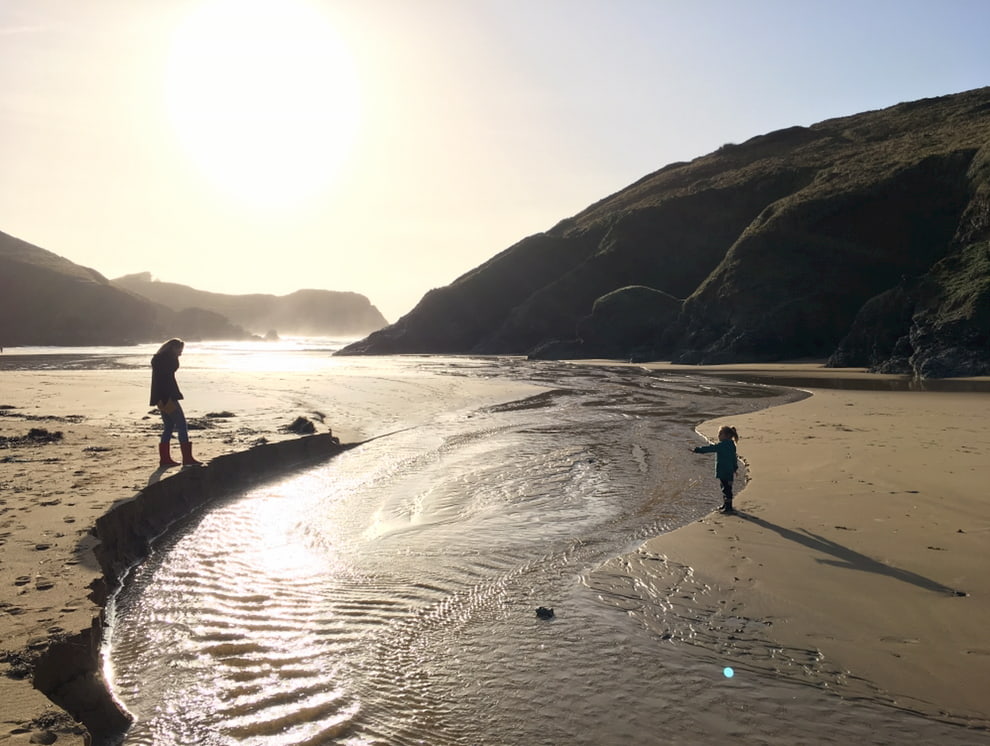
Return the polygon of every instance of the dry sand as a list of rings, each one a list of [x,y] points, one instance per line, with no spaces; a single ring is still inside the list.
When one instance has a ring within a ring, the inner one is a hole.
[[[747,463],[751,481],[735,502],[741,516],[710,515],[701,521],[649,541],[644,549],[694,569],[695,577],[728,600],[739,616],[772,622],[771,638],[787,646],[819,651],[831,665],[874,684],[898,706],[990,727],[990,644],[986,629],[990,608],[990,393],[834,389],[815,386],[837,375],[847,387],[864,377],[871,386],[895,380],[852,371],[830,371],[815,365],[711,367],[708,372],[802,385],[814,395],[802,401],[700,425],[699,432],[713,439],[721,424],[734,424],[740,432],[739,454]]]
[[[824,371],[816,365],[685,369],[807,382],[811,399],[731,419],[742,435],[739,452],[748,463],[752,482],[736,500],[744,516],[713,516],[648,542],[647,549],[694,568],[695,574],[753,618],[773,621],[773,637],[784,644],[815,648],[839,666],[878,685],[906,707],[989,723],[990,648],[984,628],[990,615],[990,503],[986,495],[990,461],[990,394],[819,389],[820,376],[856,381],[861,371]],[[0,373],[0,415],[0,437],[22,437],[33,427],[63,434],[56,442],[0,448],[0,625],[4,654],[0,675],[0,744],[42,742],[51,733],[59,743],[84,743],[82,732],[25,678],[16,678],[34,649],[43,649],[52,635],[87,629],[100,610],[88,597],[90,584],[101,575],[92,555],[91,527],[115,502],[130,499],[146,485],[171,473],[157,471],[156,438],[159,422],[143,405],[147,381],[144,371],[7,371]],[[312,412],[291,396],[298,383],[282,376],[282,393],[262,402],[237,394],[244,389],[209,382],[212,409],[233,411],[237,417],[212,419],[210,429],[193,431],[196,454],[206,459],[247,448],[262,437],[269,441],[297,437],[281,430],[294,416]],[[335,431],[350,443],[372,433]],[[712,437],[721,421],[713,421],[698,428]]]

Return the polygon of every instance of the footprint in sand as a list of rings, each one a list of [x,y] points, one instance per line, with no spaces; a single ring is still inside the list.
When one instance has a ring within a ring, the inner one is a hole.
[[[38,590],[47,590],[52,588],[55,586],[55,582],[48,578],[43,576],[39,576],[35,581],[35,588]]]

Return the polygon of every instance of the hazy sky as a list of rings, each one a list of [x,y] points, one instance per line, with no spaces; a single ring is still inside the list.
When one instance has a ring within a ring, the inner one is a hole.
[[[990,85],[990,2],[983,0],[333,0],[0,0],[0,229],[113,278],[134,271],[216,292],[284,294],[305,287],[365,293],[391,322],[411,309],[426,291],[445,285],[523,237],[541,231],[670,162],[686,160],[775,129]]]

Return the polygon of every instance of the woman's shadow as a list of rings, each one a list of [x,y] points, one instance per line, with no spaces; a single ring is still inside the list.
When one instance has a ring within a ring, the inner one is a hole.
[[[910,571],[890,566],[819,535],[813,533],[805,529],[797,530],[786,528],[750,514],[738,513],[739,517],[764,528],[775,532],[784,538],[802,545],[821,553],[830,555],[836,559],[817,558],[816,561],[838,567],[883,575],[931,591],[959,596],[963,596],[967,594]]]
[[[176,466],[159,466],[156,470],[152,472],[148,479],[146,487],[159,482],[162,478],[170,473],[180,473],[183,469],[180,464]]]

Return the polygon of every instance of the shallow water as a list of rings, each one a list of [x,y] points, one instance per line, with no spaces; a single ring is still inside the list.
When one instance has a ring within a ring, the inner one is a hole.
[[[690,571],[635,551],[643,540],[701,517],[718,502],[712,463],[687,451],[700,441],[692,429],[701,420],[756,408],[794,395],[764,386],[639,371],[505,360],[396,359],[376,362],[420,383],[392,397],[392,434],[368,441],[327,463],[224,502],[185,521],[131,576],[112,609],[107,664],[116,694],[136,718],[126,744],[621,744],[714,743],[736,738],[746,743],[980,743],[982,735],[881,705],[882,696],[830,669],[814,652],[778,648],[761,622],[733,617],[730,609],[706,608],[705,589],[695,584]],[[462,378],[492,381],[492,398],[450,410],[443,408],[446,392]],[[650,582],[631,581],[625,570],[635,563],[657,568]],[[553,620],[537,619],[537,606],[554,607]],[[512,401],[504,401],[507,380],[520,384]]]

